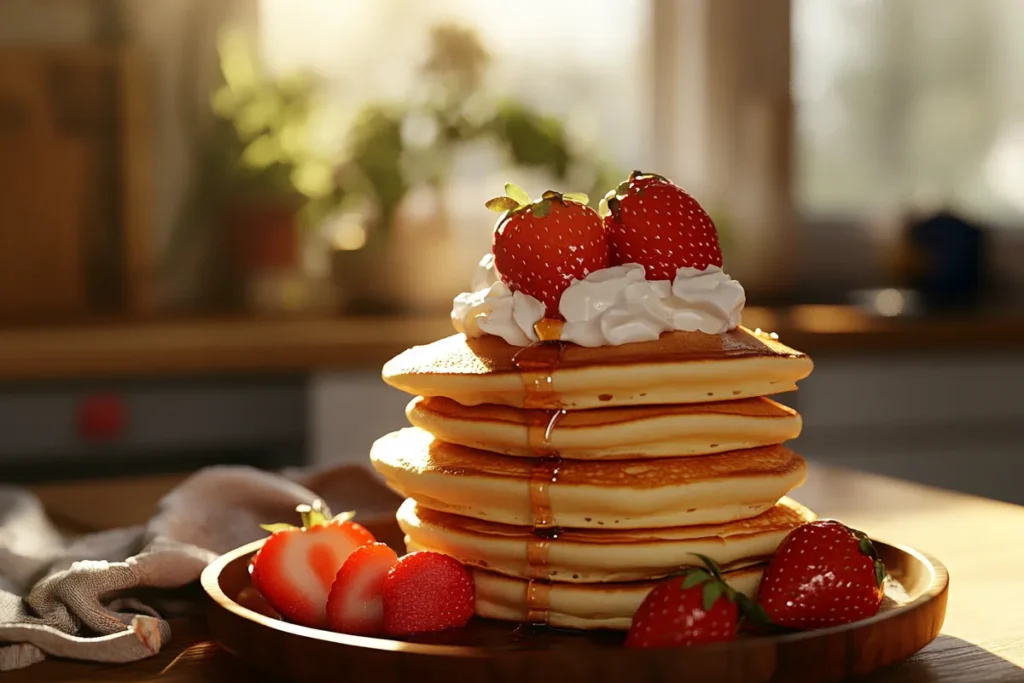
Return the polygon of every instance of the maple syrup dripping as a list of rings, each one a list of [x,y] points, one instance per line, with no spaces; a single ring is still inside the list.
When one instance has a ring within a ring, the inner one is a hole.
[[[562,461],[557,451],[550,446],[552,435],[558,421],[566,411],[557,408],[558,398],[553,385],[554,373],[560,362],[564,347],[560,340],[562,325],[561,321],[545,319],[537,323],[536,330],[539,340],[519,351],[512,360],[520,375],[524,389],[524,407],[529,410],[545,410],[541,419],[531,419],[528,423],[528,444],[534,459],[529,485],[533,533],[527,544],[529,579],[526,590],[527,624],[547,624],[549,606],[550,584],[548,571],[550,542],[558,537],[559,531],[552,511],[549,488],[557,482]]]

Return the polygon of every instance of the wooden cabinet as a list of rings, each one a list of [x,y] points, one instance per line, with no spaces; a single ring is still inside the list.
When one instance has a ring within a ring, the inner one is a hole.
[[[52,48],[17,47],[0,49],[0,321],[61,319],[93,313],[142,312],[150,304],[149,279],[150,274],[148,181],[150,161],[147,149],[146,111],[140,55],[129,48],[84,46]]]

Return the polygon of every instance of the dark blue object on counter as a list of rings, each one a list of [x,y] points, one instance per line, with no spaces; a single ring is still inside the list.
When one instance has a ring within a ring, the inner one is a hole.
[[[948,211],[942,211],[915,223],[909,229],[907,238],[919,264],[911,284],[920,294],[926,306],[933,308],[957,307],[977,303],[985,288],[987,277],[985,246],[985,234],[982,228]]]

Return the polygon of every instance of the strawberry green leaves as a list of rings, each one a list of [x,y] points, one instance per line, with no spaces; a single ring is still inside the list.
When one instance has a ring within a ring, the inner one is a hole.
[[[717,600],[723,596],[730,601],[735,601],[737,596],[736,591],[727,585],[724,581],[720,570],[716,563],[705,555],[694,553],[704,563],[706,568],[695,567],[685,570],[684,578],[680,586],[683,591],[703,584],[702,599],[702,606],[705,611],[710,611]]]
[[[316,499],[310,504],[300,504],[294,509],[299,513],[301,520],[301,528],[307,529],[316,526],[322,526],[331,522],[344,522],[349,521],[355,517],[355,511],[348,511],[332,516],[329,507],[320,499]],[[272,524],[260,524],[260,528],[273,534],[278,532],[297,528],[293,525],[286,523],[276,523]]]
[[[485,205],[488,209],[499,213],[506,212],[514,213],[532,207],[535,214],[542,218],[549,214],[552,201],[566,202],[587,205],[590,199],[585,193],[568,193],[564,194],[550,190],[545,191],[539,201],[534,202],[526,191],[513,183],[505,183],[505,195],[488,200]]]
[[[513,183],[510,182],[505,184],[505,191],[507,196],[522,206],[530,204],[532,200],[529,195],[521,188]]]
[[[727,587],[721,581],[709,581],[704,584],[703,595],[703,607],[705,611],[710,611],[716,602],[723,594]],[[731,600],[733,597],[726,593],[726,597]]]
[[[505,184],[505,195],[491,199],[485,203],[487,209],[497,212],[501,212],[521,210],[532,203],[530,196],[522,188],[510,182]]]
[[[874,567],[876,585],[882,587],[887,577],[887,573],[883,564],[873,544],[867,534],[859,530],[848,527],[850,531],[858,541],[858,547],[861,553],[872,559]]]
[[[689,572],[681,583],[681,589],[688,589],[707,581],[712,577],[702,569],[697,569]]]
[[[485,204],[486,208],[492,211],[499,212],[503,212],[513,210],[520,208],[520,204],[510,197],[504,196],[490,199]]]
[[[635,169],[627,179],[621,182],[613,189],[608,191],[599,204],[599,214],[603,217],[614,214],[618,218],[620,201],[629,193],[632,184],[637,184],[635,191],[639,194],[644,188],[640,181],[654,180],[669,183],[668,179],[659,174],[644,172]]]

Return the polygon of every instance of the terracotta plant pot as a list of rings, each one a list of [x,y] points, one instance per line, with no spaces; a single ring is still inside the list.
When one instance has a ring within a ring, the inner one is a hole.
[[[229,208],[224,217],[234,248],[234,255],[241,271],[246,275],[288,270],[295,268],[299,261],[298,208],[293,202],[269,202],[239,203]]]

